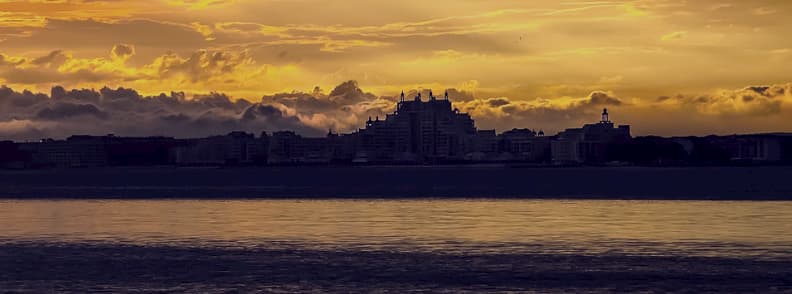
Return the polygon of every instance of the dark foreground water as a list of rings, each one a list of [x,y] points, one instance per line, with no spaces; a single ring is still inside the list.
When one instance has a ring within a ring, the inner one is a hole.
[[[0,200],[0,292],[199,292],[203,293],[252,292],[380,292],[402,293],[411,290],[454,293],[470,291],[597,292],[639,291],[654,292],[792,292],[792,202],[549,200],[270,200],[228,201],[210,200]]]

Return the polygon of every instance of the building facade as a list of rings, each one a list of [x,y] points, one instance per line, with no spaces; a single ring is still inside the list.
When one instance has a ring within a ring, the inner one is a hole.
[[[430,92],[428,101],[423,101],[420,93],[411,100],[406,100],[403,92],[401,95],[395,111],[381,120],[377,117],[373,121],[370,117],[364,128],[357,132],[358,144],[356,158],[374,161],[416,161],[463,160],[466,154],[472,150],[472,140],[477,133],[471,116],[453,108],[446,91],[443,99],[439,99]]]
[[[209,165],[243,165],[262,164],[266,163],[268,154],[267,149],[268,138],[264,132],[260,138],[256,138],[254,134],[242,132],[232,132],[228,134],[220,136],[213,136],[205,138],[180,140],[178,146],[175,147],[173,156],[175,164],[180,165],[204,166]]]
[[[617,128],[609,119],[609,115],[607,109],[603,109],[601,122],[594,124],[587,124],[580,128],[576,128],[568,129],[556,135],[556,139],[551,142],[551,146],[552,162],[556,164],[601,163],[608,161],[608,153],[611,145],[627,143],[631,138],[630,129],[630,125],[619,125]]]

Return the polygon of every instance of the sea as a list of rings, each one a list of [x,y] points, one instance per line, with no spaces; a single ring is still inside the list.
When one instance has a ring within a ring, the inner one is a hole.
[[[440,198],[393,199],[294,199],[213,200],[209,199],[70,200],[66,199],[0,200],[0,293],[395,293],[420,292],[441,293],[602,293],[625,292],[660,293],[754,292],[767,293],[792,293],[792,201],[604,200],[452,199]]]

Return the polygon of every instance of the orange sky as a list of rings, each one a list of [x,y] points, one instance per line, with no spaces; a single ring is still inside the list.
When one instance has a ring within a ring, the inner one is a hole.
[[[391,97],[402,91],[454,89],[456,106],[474,116],[480,128],[508,129],[514,127],[541,128],[554,131],[596,120],[601,107],[611,107],[615,122],[632,124],[636,134],[683,135],[687,134],[792,131],[790,81],[792,58],[792,2],[779,0],[733,1],[634,0],[630,1],[580,1],[468,0],[464,1],[272,0],[38,0],[34,1],[0,0],[0,83],[20,92],[25,89],[48,94],[53,85],[76,88],[128,87],[145,96],[184,90],[187,98],[212,92],[273,106],[311,129],[355,130],[368,115],[388,112]],[[348,80],[355,80],[365,96],[317,110],[275,99],[284,93],[307,93],[320,100],[337,101],[331,91]],[[19,138],[20,128],[32,128],[42,134],[59,120],[23,116],[26,110],[0,102],[7,115],[0,115],[0,134]],[[113,120],[115,113],[95,103],[99,111],[107,113],[105,120]],[[35,111],[58,106],[40,104]],[[332,106],[352,108],[344,114]],[[245,107],[230,112],[241,116]]]

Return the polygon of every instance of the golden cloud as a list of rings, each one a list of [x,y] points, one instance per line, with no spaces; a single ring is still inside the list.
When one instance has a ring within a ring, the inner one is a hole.
[[[655,107],[708,118],[703,125],[725,116],[750,116],[756,129],[761,125],[759,114],[775,117],[785,112],[787,96],[771,98],[732,89],[759,82],[780,83],[787,81],[792,41],[783,37],[792,32],[792,20],[776,17],[792,10],[792,3],[764,0],[723,4],[718,1],[643,0],[627,1],[489,1],[339,1],[316,9],[318,1],[224,1],[218,0],[106,1],[83,0],[43,1],[0,0],[0,80],[17,88],[48,90],[54,83],[77,88],[98,88],[105,85],[133,87],[149,95],[168,88],[194,93],[218,91],[236,97],[250,98],[280,92],[309,92],[314,86],[329,87],[354,78],[375,93],[392,95],[403,89],[456,88],[467,93],[459,104],[485,115],[506,119],[502,122],[491,120],[486,124],[499,127],[542,123],[530,119],[528,114],[545,113],[549,120],[578,123],[575,119],[591,114],[570,115],[571,103],[591,99],[590,93],[600,91],[623,101],[618,107],[652,117],[643,107]],[[302,113],[294,115],[319,126],[335,120],[330,113]],[[706,93],[658,102],[651,98],[671,93]],[[351,127],[353,121],[334,123]],[[657,123],[656,130],[669,129]]]

